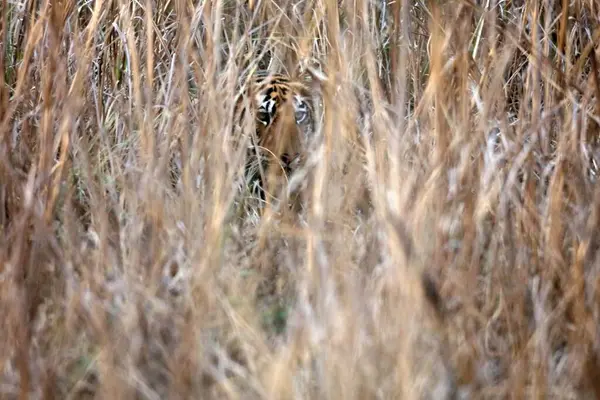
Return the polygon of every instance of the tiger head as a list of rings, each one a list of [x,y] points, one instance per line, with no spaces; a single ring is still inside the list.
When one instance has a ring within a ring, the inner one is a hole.
[[[264,167],[264,178],[280,183],[280,178],[288,177],[293,170],[302,164],[310,138],[314,130],[314,109],[310,87],[302,80],[289,78],[282,75],[263,75],[255,78],[252,82],[251,92],[254,99],[254,116],[256,127],[255,136],[250,148],[249,165],[256,167],[258,159]],[[257,168],[252,168],[252,175],[257,175]],[[259,177],[260,184],[265,190],[263,179]]]

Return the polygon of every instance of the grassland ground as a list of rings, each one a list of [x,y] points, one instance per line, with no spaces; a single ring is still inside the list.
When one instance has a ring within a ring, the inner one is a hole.
[[[290,1],[236,0],[1,0],[0,6],[0,399],[182,399],[186,398],[294,399],[451,399],[526,398],[592,399],[600,396],[600,268],[597,237],[600,220],[600,191],[597,184],[600,116],[599,3],[592,1],[473,1],[299,0]],[[245,177],[247,136],[257,129],[253,118],[234,119],[235,104],[246,77],[262,70],[310,76],[315,103],[315,129],[303,163],[286,182],[297,188],[304,202],[300,212],[264,205]]]

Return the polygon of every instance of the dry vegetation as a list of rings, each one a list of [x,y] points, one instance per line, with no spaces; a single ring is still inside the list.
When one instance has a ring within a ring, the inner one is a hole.
[[[600,121],[600,89],[597,42],[600,38],[599,5],[592,0],[450,1],[312,0],[273,2],[269,0],[4,0],[0,2],[0,338],[0,398],[112,399],[265,398],[344,399],[595,398],[600,395],[600,265],[597,259],[600,194],[595,179]],[[302,214],[286,219],[274,209],[262,214],[243,184],[242,135],[253,129],[253,120],[233,121],[233,102],[245,74],[258,68],[311,73],[320,112],[309,165],[296,172],[308,200]]]

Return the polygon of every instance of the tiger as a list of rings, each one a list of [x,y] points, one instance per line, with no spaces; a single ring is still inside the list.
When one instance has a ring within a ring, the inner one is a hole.
[[[237,116],[235,120],[242,124],[247,110],[254,120],[255,129],[249,142],[245,172],[246,178],[263,203],[267,203],[271,199],[276,198],[282,187],[293,172],[303,165],[308,147],[315,130],[315,105],[313,99],[314,91],[307,79],[295,78],[279,73],[271,74],[261,71],[252,75],[246,90],[242,91],[236,101]],[[297,202],[292,203],[298,207]]]

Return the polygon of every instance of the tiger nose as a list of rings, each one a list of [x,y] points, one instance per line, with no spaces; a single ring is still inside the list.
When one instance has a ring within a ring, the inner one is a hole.
[[[280,120],[276,131],[277,139],[280,145],[278,153],[281,154],[295,154],[299,141],[300,131],[295,119],[295,112],[292,106],[281,108]]]
[[[290,171],[291,173],[291,168],[292,158],[289,153],[283,153],[281,157],[281,162],[283,166],[285,172],[289,175]]]

